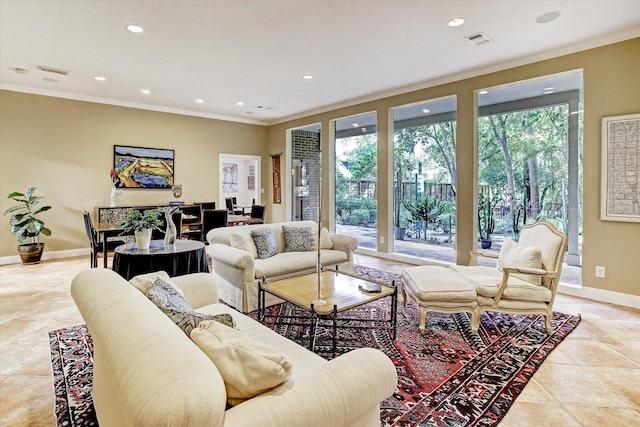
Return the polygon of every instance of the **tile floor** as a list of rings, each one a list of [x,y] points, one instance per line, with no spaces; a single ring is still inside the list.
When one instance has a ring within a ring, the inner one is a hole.
[[[518,426],[640,426],[640,311],[559,294],[553,309],[567,313],[581,313],[582,321],[578,327],[549,357],[534,376],[501,423],[501,427]],[[88,257],[46,261],[34,266],[10,265],[0,266],[0,426],[54,426],[53,397],[48,338],[48,330],[84,323],[69,294],[69,285],[72,277],[89,266]],[[400,273],[405,264],[357,254],[355,263]]]

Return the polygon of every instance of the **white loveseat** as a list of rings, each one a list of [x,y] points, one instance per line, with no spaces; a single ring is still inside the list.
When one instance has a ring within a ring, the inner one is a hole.
[[[211,314],[230,313],[241,331],[250,339],[270,346],[285,354],[294,366],[291,379],[273,389],[227,409],[225,384],[216,366],[198,346],[139,290],[111,270],[91,269],[77,275],[71,285],[71,293],[93,337],[94,353],[93,400],[100,426],[232,426],[236,427],[329,426],[380,426],[380,402],[393,393],[397,383],[396,369],[389,358],[380,351],[369,348],[356,350],[328,361],[276,333],[268,328],[223,304],[217,303],[217,289],[214,277],[206,273],[171,278],[197,312]]]
[[[209,244],[207,251],[212,260],[213,273],[218,282],[221,300],[246,314],[258,308],[258,281],[264,278],[274,280],[295,273],[314,271],[317,263],[317,250],[302,252],[285,252],[285,243],[283,226],[296,227],[311,227],[312,247],[317,249],[317,224],[312,221],[297,221],[234,227],[217,228],[209,231],[206,237]],[[325,228],[321,240],[321,264],[326,267],[352,262],[354,250],[359,246],[357,240],[349,236],[328,233]],[[259,258],[250,233],[254,229],[269,228],[273,230],[278,246],[278,254],[265,259]],[[283,301],[267,294],[266,307]]]

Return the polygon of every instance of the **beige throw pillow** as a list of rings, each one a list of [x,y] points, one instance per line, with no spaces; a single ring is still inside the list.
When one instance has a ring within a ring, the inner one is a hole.
[[[257,249],[253,240],[249,232],[234,232],[229,235],[230,246],[236,248],[244,250],[250,253],[254,259],[258,258]]]
[[[503,243],[497,263],[497,269],[502,272],[504,267],[516,267],[541,268],[542,264],[542,254],[540,249],[515,242],[510,238],[506,238]],[[541,277],[527,274],[514,274],[513,276],[530,283],[537,285],[541,285]]]
[[[333,242],[326,227],[322,227],[320,235],[321,249],[332,249],[333,247]]]
[[[243,333],[214,321],[204,321],[191,331],[191,338],[206,355],[212,360],[224,380],[229,404],[235,405],[273,388],[291,379],[292,365],[290,360],[276,349],[258,341],[252,341]]]
[[[149,288],[154,284],[157,278],[159,278],[165,282],[173,287],[179,294],[184,295],[182,289],[174,283],[171,280],[167,272],[163,271],[159,271],[155,272],[149,273],[135,276],[128,281],[146,296],[148,295]]]

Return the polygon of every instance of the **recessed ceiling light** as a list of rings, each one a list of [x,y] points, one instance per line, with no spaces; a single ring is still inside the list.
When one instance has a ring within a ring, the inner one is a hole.
[[[129,31],[133,33],[141,33],[145,30],[142,27],[134,24],[127,24],[125,28]]]
[[[459,18],[454,18],[449,21],[448,24],[451,27],[456,27],[460,26],[465,22],[463,18],[461,18],[457,17]]]
[[[241,106],[245,104],[243,103],[245,102],[240,101],[236,102],[237,107],[238,106]]]
[[[430,109],[426,108],[425,108],[421,110],[423,111],[422,112],[426,114],[430,113]]]
[[[43,80],[51,83],[58,83],[59,81],[59,80],[52,78],[48,77],[44,77],[46,78],[43,78]]]
[[[562,12],[556,11],[551,11],[553,12],[548,12],[544,14],[543,14],[536,18],[536,22],[542,24],[554,21],[555,20],[560,17],[561,13]]]
[[[306,74],[308,75],[303,75],[302,78],[306,80],[310,80],[314,78],[314,77],[315,76],[311,75]]]
[[[479,94],[486,94],[489,92],[486,90],[481,90],[483,91],[479,91]]]
[[[19,74],[26,75],[29,73],[29,70],[22,68],[14,68],[15,72]]]
[[[141,93],[147,95],[151,94],[151,91],[148,89],[143,89],[142,88]]]
[[[100,82],[106,81],[106,78],[102,76],[94,76],[94,79],[97,81],[102,81]]]
[[[362,127],[361,130],[362,132],[366,132],[367,128],[366,127]]]
[[[198,103],[204,103],[204,100],[202,99],[196,99],[195,102]]]
[[[244,113],[249,114],[254,114],[254,112],[252,111],[247,111]]]
[[[352,127],[356,128],[360,126],[359,125],[358,123],[352,123]]]

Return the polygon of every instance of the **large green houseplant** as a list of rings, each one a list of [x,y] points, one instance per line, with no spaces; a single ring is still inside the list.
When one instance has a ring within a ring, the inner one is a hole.
[[[20,203],[7,209],[3,214],[13,213],[10,218],[11,232],[16,236],[19,243],[18,249],[21,259],[24,264],[31,264],[40,262],[44,247],[44,243],[39,242],[39,235],[51,236],[51,232],[37,216],[41,213],[51,209],[51,206],[45,206],[37,207],[43,197],[34,195],[36,187],[29,187],[25,193],[15,192],[9,193],[8,198]],[[29,243],[23,243],[26,239],[31,239]]]
[[[154,209],[144,210],[143,212],[133,209],[128,211],[125,215],[124,221],[120,225],[125,232],[134,232],[138,249],[149,249],[151,234],[152,230],[159,230],[162,224],[160,217],[162,212],[157,208]]]

